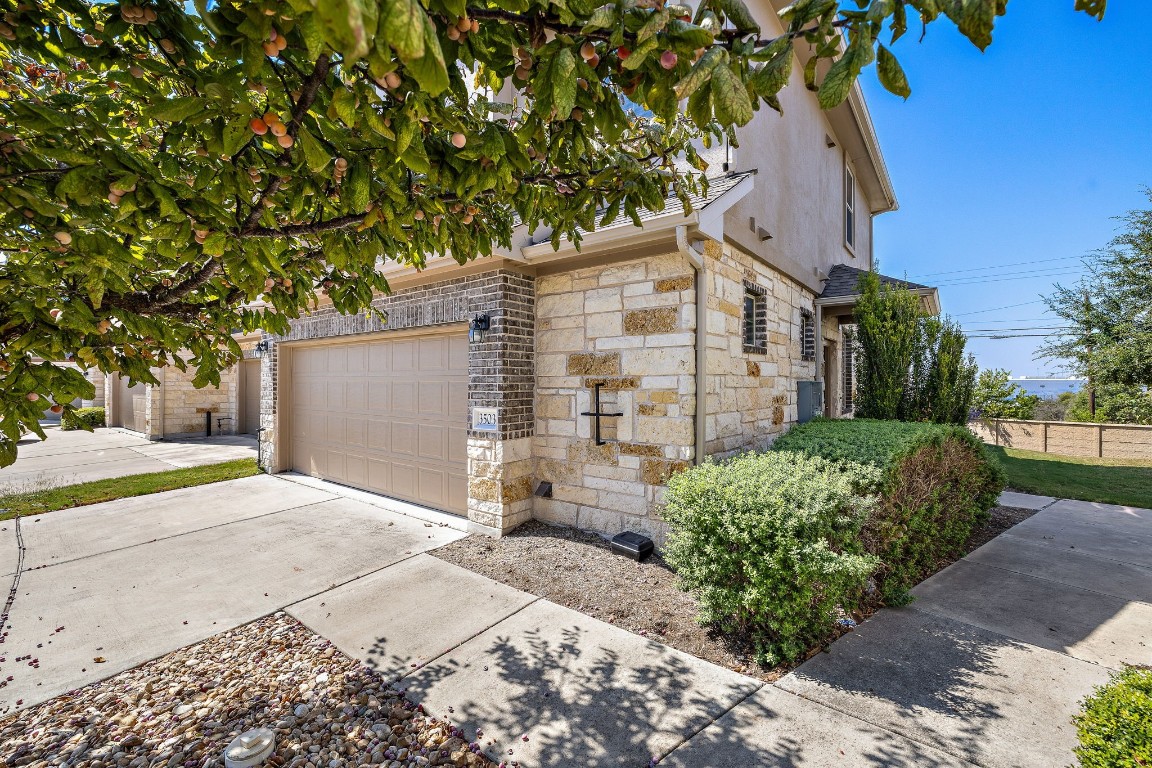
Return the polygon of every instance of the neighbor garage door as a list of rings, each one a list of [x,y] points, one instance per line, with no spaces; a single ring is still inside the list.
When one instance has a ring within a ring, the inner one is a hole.
[[[450,512],[465,515],[467,503],[467,341],[463,331],[451,334],[419,335],[294,348],[290,353],[290,386],[287,394],[291,441],[291,465],[296,471]]]

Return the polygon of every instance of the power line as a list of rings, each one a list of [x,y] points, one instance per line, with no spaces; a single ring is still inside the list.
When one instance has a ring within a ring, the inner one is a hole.
[[[1007,281],[1044,279],[1056,277],[1079,275],[1083,273],[1077,271],[1059,272],[1026,276],[1005,277],[988,279],[983,277],[977,278],[963,278],[964,282],[957,282],[939,283],[936,287],[955,287]]]
[[[914,274],[913,277],[933,277],[941,275],[983,271],[989,269],[998,269],[1016,266],[1023,266],[1027,265],[1060,261],[1065,261],[1083,258],[1079,256],[1068,256],[1048,259],[1033,260],[1006,264],[1000,264],[989,267],[984,267],[929,273]]]
[[[1045,330],[1052,331],[1067,331],[1076,330],[1075,328],[1067,326],[1037,326],[1035,327],[1003,328],[989,328],[967,329],[961,329],[966,332],[982,333],[980,332],[994,333],[1023,331],[1041,331]]]
[[[1054,271],[1048,269],[1002,272],[991,272],[981,275],[972,275],[947,279],[937,282],[937,285],[942,285],[972,281],[982,281],[989,278],[998,278],[1020,276],[1055,276],[1071,274],[1080,274],[1082,270],[1067,268]]]
[[[952,316],[956,317],[989,312],[1000,311],[1006,309],[1032,305],[1040,303],[1046,303],[1044,298],[1039,299],[1027,302],[999,307],[973,311],[964,313],[958,313]]]
[[[1048,333],[1039,333],[1037,334],[1014,334],[1000,335],[996,334],[990,335],[972,335],[966,334],[966,338],[973,339],[985,339],[998,340],[1020,338],[1030,338],[1034,337],[1045,338],[1058,334]]]

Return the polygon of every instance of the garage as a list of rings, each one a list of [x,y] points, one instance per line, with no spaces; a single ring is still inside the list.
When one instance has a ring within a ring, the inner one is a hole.
[[[114,391],[116,415],[116,425],[133,431],[144,432],[147,427],[147,414],[148,388],[144,383],[138,382],[130,385],[129,378],[118,375]]]
[[[467,512],[467,435],[468,345],[464,330],[448,332],[376,337],[345,343],[331,342],[289,347],[287,358],[289,384],[286,407],[290,433],[289,459],[292,470],[433,508],[462,515]]]

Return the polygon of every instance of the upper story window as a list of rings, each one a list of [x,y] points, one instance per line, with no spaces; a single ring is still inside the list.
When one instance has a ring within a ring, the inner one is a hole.
[[[856,181],[851,168],[846,165],[844,179],[844,235],[846,247],[854,250],[856,242]]]
[[[767,302],[766,289],[745,279],[744,284],[745,291],[744,298],[742,333],[743,350],[747,353],[767,353]]]
[[[810,310],[801,307],[800,314],[801,318],[800,333],[801,359],[805,361],[814,361],[816,358],[816,339],[815,316]]]

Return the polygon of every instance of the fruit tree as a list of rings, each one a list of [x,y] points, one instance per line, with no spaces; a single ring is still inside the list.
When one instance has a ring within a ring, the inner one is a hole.
[[[230,333],[260,328],[279,333],[323,293],[344,313],[364,312],[387,285],[377,268],[383,258],[418,266],[436,254],[464,261],[508,244],[514,225],[552,227],[557,241],[646,208],[660,208],[671,194],[686,202],[706,170],[690,141],[721,137],[765,106],[778,109],[777,95],[790,79],[796,44],[812,53],[801,74],[826,109],[843,102],[860,71],[874,61],[883,86],[905,96],[909,86],[889,47],[904,34],[945,17],[976,45],[986,47],[1007,0],[799,0],[781,12],[783,35],[765,35],[742,0],[703,0],[695,7],[658,0],[223,0],[125,0],[121,2],[0,0],[0,462],[12,463],[21,431],[34,430],[46,404],[92,395],[80,373],[45,362],[66,359],[149,383],[157,366],[195,367],[197,385],[210,385],[240,353]],[[1077,8],[1101,16],[1106,0],[1076,0]]]

